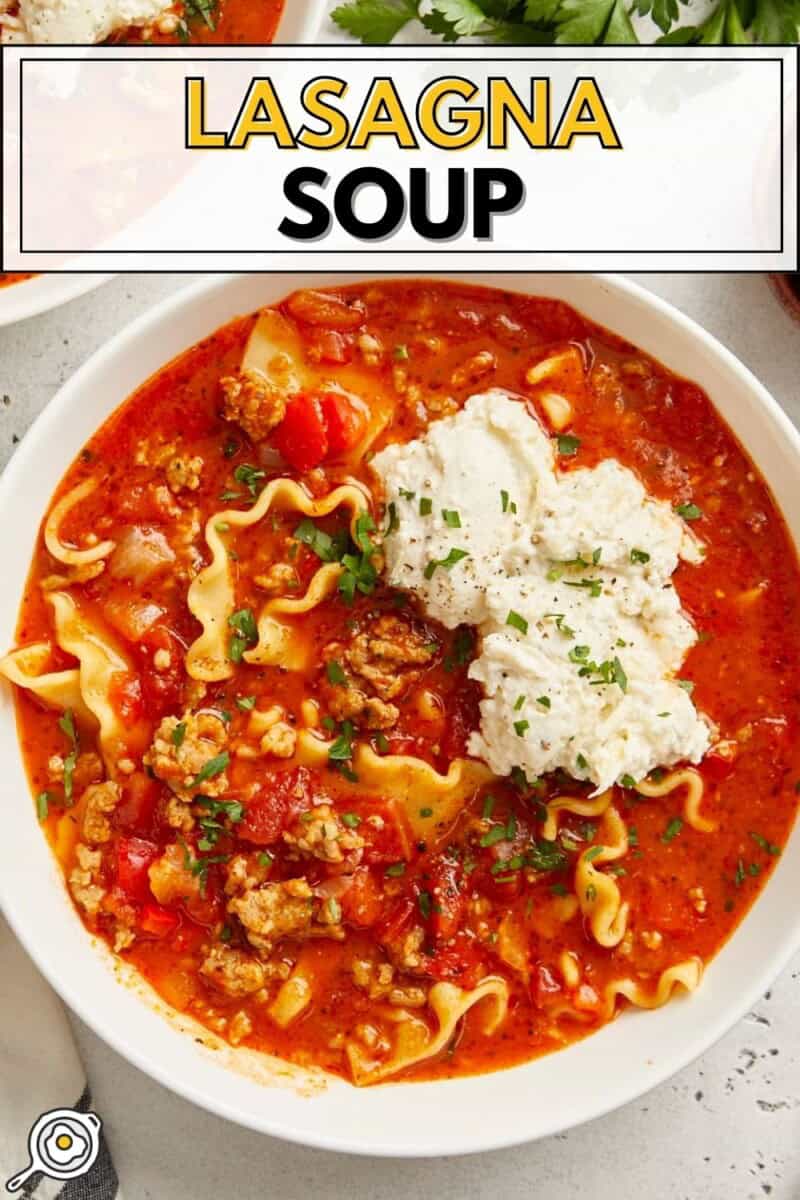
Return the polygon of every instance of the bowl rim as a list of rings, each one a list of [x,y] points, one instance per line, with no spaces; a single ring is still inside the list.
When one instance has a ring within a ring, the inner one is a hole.
[[[364,1141],[356,1129],[351,1135],[329,1134],[320,1121],[300,1122],[246,1108],[169,1072],[144,1046],[127,1038],[116,1016],[92,1007],[92,998],[76,979],[60,971],[48,959],[47,947],[39,945],[26,928],[24,905],[0,872],[0,906],[15,934],[44,977],[88,1027],[133,1065],[188,1101],[245,1127],[305,1146],[363,1155],[405,1158],[467,1154],[503,1148],[543,1138],[600,1117],[628,1103],[677,1073],[708,1049],[748,1012],[800,946],[800,917],[776,935],[776,944],[735,995],[722,997],[712,1018],[690,1026],[682,1043],[645,1077],[632,1071],[629,1083],[604,1081],[604,1090],[591,1100],[584,1100],[573,1117],[552,1109],[531,1131],[514,1127],[487,1137],[454,1135],[401,1141],[392,1136]],[[26,473],[36,465],[36,450],[80,397],[84,384],[116,358],[124,348],[155,335],[162,324],[181,312],[217,295],[249,276],[235,274],[203,278],[174,292],[110,338],[62,386],[34,422],[0,478],[0,504],[12,504],[14,494],[23,492]],[[586,273],[592,280],[642,309],[655,312],[686,334],[738,376],[787,443],[795,464],[800,463],[800,432],[749,369],[709,333],[670,304],[633,281],[617,275]],[[498,1080],[530,1069],[533,1064],[565,1056],[575,1047],[598,1042],[605,1030],[620,1026],[615,1022],[567,1048],[508,1070],[421,1085],[414,1083],[387,1084],[377,1091],[416,1092],[423,1086],[446,1099],[446,1090],[469,1081],[473,1092],[485,1080]],[[325,287],[370,279],[414,278],[450,280],[494,286],[503,273],[429,272],[374,272],[353,274],[324,272]],[[560,276],[554,272],[550,276],[518,275],[518,291],[531,294],[548,294],[541,280]],[[741,936],[742,927],[764,901],[773,876],[734,931],[726,946]],[[299,287],[320,280],[321,272],[280,274]],[[375,1095],[376,1089],[349,1089],[363,1096]],[[666,1008],[693,1001],[678,999]],[[796,821],[793,836],[800,837]],[[119,405],[112,404],[106,417]],[[654,1014],[638,1014],[651,1020]]]
[[[29,278],[0,288],[0,327],[9,326],[36,316],[42,315],[70,301],[86,294],[113,278],[114,274],[102,274],[83,272],[36,272]]]

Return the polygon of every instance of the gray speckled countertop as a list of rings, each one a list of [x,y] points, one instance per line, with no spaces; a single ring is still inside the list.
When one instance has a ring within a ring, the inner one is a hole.
[[[76,1019],[73,1023],[93,1087],[95,1106],[104,1119],[127,1200],[254,1200],[265,1195],[297,1200],[320,1194],[325,1200],[435,1196],[443,1200],[488,1197],[564,1200],[586,1194],[597,1200],[628,1200],[636,1195],[658,1200],[800,1200],[800,960],[796,960],[754,1010],[708,1053],[669,1082],[616,1113],[555,1138],[506,1151],[438,1161],[371,1160],[308,1150],[251,1133],[207,1114],[161,1088],[110,1050]],[[181,276],[132,276],[114,280],[99,290],[45,316],[0,331],[0,462],[5,462],[35,416],[69,374],[114,332],[189,279]],[[640,281],[691,315],[738,354],[800,425],[800,333],[775,301],[764,276],[639,276]]]

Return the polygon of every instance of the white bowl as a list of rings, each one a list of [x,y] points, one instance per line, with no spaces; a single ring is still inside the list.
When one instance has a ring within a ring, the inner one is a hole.
[[[98,1034],[145,1072],[199,1105],[251,1128],[310,1145],[366,1154],[424,1156],[475,1152],[541,1137],[606,1113],[655,1086],[706,1049],[752,1006],[800,944],[800,920],[795,881],[800,869],[800,833],[796,829],[762,896],[709,969],[700,991],[653,1012],[629,1011],[594,1035],[562,1051],[507,1071],[452,1081],[392,1084],[360,1091],[336,1079],[314,1093],[295,1089],[299,1074],[285,1069],[280,1087],[259,1082],[253,1058],[263,1064],[262,1076],[271,1078],[269,1062],[242,1050],[204,1048],[184,1032],[142,988],[120,983],[107,951],[90,940],[67,898],[63,881],[37,824],[17,744],[11,697],[6,689],[0,698],[0,753],[3,763],[3,836],[0,840],[0,901],[7,918],[40,969],[69,1004]],[[65,385],[26,436],[0,483],[0,510],[15,513],[5,529],[4,586],[0,595],[0,646],[12,644],[18,606],[39,523],[56,481],[94,430],[153,371],[233,317],[278,299],[299,286],[355,282],[356,276],[263,275],[218,278],[196,284],[159,305],[111,340]],[[770,482],[797,544],[800,539],[800,436],[762,386],[728,351],[686,317],[629,281],[613,277],[569,275],[479,275],[475,282],[562,299],[705,388]]]
[[[317,36],[327,5],[327,0],[286,0],[273,44],[283,45],[310,44],[318,40]]]
[[[0,327],[42,314],[90,291],[113,277],[106,274],[51,274],[36,274],[29,279],[0,288]]]

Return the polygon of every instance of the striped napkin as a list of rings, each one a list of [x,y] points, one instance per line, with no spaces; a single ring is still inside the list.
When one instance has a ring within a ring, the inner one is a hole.
[[[36,1159],[29,1148],[29,1133],[43,1114],[60,1108],[62,1115],[52,1118],[52,1130],[34,1140],[47,1158],[51,1144],[55,1154],[68,1162],[60,1167],[62,1179],[50,1177],[40,1170],[34,1170],[13,1190],[16,1196],[31,1200],[122,1200],[118,1178],[102,1133],[101,1123],[95,1115],[71,1118],[69,1113],[90,1114],[92,1097],[63,1007],[16,940],[5,921],[0,916],[0,1187],[23,1173]],[[88,1145],[94,1130],[96,1156],[88,1171],[70,1179],[62,1177],[76,1163],[80,1169],[80,1156],[74,1154],[74,1146]],[[70,1127],[78,1132],[72,1151],[68,1150]],[[88,1141],[81,1141],[82,1121],[90,1132]]]

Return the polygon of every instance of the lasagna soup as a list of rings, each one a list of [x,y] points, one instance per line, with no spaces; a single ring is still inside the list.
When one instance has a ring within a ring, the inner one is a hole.
[[[134,0],[39,0],[0,0],[0,43],[81,44],[205,43],[262,45],[273,42],[285,0]]]
[[[767,487],[702,390],[560,302],[450,283],[381,281],[324,292],[299,290],[280,305],[233,321],[149,379],[90,440],[58,486],[36,546],[14,648],[0,663],[16,691],[20,737],[40,819],[84,924],[139,970],[170,1004],[229,1040],[365,1084],[481,1072],[518,1063],[583,1037],[631,1006],[652,1009],[700,987],[704,967],[749,907],[777,861],[794,819],[800,773],[797,745],[800,581],[795,550]]]

